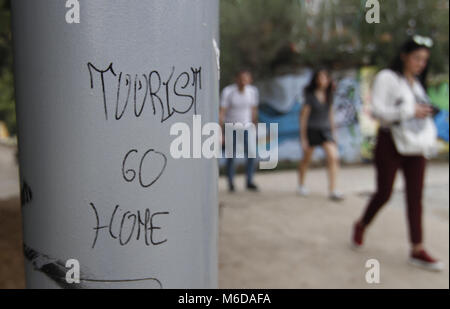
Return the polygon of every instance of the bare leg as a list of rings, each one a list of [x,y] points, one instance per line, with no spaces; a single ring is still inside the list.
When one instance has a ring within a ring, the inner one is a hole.
[[[336,192],[336,183],[337,177],[339,170],[339,159],[337,146],[333,143],[332,142],[328,142],[323,145],[327,158],[328,166],[329,188],[331,194],[335,192]]]
[[[306,174],[312,158],[314,152],[314,148],[313,147],[309,147],[304,154],[304,157],[302,161],[300,162],[298,170],[299,170],[299,182],[301,186],[304,186],[305,184]]]

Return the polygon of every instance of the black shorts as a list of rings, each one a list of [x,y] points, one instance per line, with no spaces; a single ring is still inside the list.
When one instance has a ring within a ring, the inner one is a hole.
[[[335,142],[333,136],[331,129],[314,129],[308,128],[307,134],[309,145],[313,147],[318,146],[322,146],[324,143],[329,142]]]

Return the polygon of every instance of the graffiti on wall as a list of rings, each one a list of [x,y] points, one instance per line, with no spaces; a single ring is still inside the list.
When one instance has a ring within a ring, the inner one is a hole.
[[[335,121],[337,128],[337,136],[340,155],[343,161],[347,163],[354,163],[367,162],[373,159],[373,150],[375,145],[378,128],[378,122],[370,115],[371,89],[372,83],[378,69],[373,67],[365,67],[358,71],[342,72],[336,72],[337,85],[334,104]],[[266,123],[279,123],[279,159],[294,161],[301,159],[303,155],[300,143],[300,137],[299,117],[303,104],[303,90],[310,81],[312,74],[311,70],[306,70],[296,75],[288,75],[276,78],[257,84],[261,97],[260,121]],[[448,83],[443,83],[438,86],[430,87],[429,94],[432,102],[441,109],[441,113],[436,116],[435,120],[439,133],[441,147],[440,152],[448,152],[449,132],[449,88]],[[324,156],[323,150],[317,148],[314,159],[321,160]]]
[[[429,96],[433,104],[442,111],[435,117],[435,122],[438,130],[438,134],[443,143],[442,142],[443,151],[448,151],[449,135],[449,85],[447,81],[447,83],[443,82],[436,86],[429,89]]]
[[[264,123],[278,123],[279,127],[279,156],[280,160],[289,160],[293,161],[301,159],[303,155],[300,143],[300,134],[299,117],[304,103],[303,90],[309,82],[312,76],[312,70],[306,70],[296,75],[288,75],[264,82],[257,85],[260,90],[261,100],[260,117],[260,121]],[[344,72],[338,80],[337,85],[335,99],[333,106],[337,131],[337,136],[340,153],[343,160],[347,162],[352,162],[359,161],[361,156],[360,152],[362,141],[362,137],[359,122],[359,116],[362,105],[359,83],[356,72]],[[318,148],[315,153],[314,159],[319,160],[324,158],[324,153],[322,149]]]
[[[361,154],[362,136],[358,116],[360,112],[362,105],[359,83],[355,77],[345,77],[338,82],[334,101],[334,117],[337,130],[337,141],[341,158],[346,162],[355,162],[360,160]]]

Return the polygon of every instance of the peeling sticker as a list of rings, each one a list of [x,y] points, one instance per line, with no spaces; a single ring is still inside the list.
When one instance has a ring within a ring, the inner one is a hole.
[[[220,62],[220,50],[217,42],[216,39],[213,39],[213,46],[215,51],[216,57],[217,66],[218,74],[218,79],[220,80],[221,71]]]

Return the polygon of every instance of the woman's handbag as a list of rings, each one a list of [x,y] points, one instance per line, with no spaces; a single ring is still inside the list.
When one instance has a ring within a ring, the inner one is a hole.
[[[402,121],[398,124],[392,127],[392,134],[398,152],[403,155],[425,155],[426,157],[430,157],[436,153],[436,143],[438,135],[437,129],[432,118],[430,117],[423,119],[411,119]]]
[[[397,124],[392,127],[392,135],[398,152],[403,155],[424,155],[428,157],[435,155],[436,151],[438,132],[436,126],[432,117],[426,117],[428,118],[421,119],[415,118],[402,120]],[[432,106],[428,97],[421,96],[416,93],[411,85],[408,83],[412,92],[414,95],[418,104],[422,104]]]

